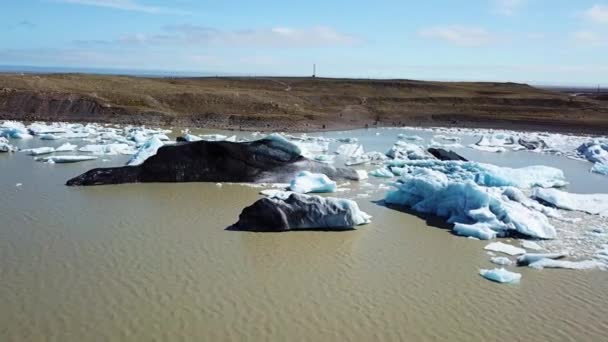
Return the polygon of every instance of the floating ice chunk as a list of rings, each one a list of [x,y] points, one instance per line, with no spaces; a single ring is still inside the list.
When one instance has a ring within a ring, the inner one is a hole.
[[[577,270],[604,269],[608,268],[606,264],[599,261],[593,260],[575,261],[559,260],[555,260],[544,258],[529,264],[528,266],[532,268],[538,269],[549,268],[559,268]]]
[[[334,162],[334,156],[323,154],[319,155],[316,155],[312,158],[316,161],[329,164]]]
[[[389,204],[406,206],[418,212],[432,214],[448,218],[448,222],[468,225],[481,224],[474,227],[459,226],[459,232],[467,235],[475,233],[474,237],[480,237],[480,233],[488,232],[480,226],[489,228],[501,236],[508,235],[511,230],[533,237],[545,239],[555,238],[556,234],[555,229],[548,221],[547,217],[541,213],[528,209],[520,203],[510,200],[501,194],[500,189],[484,188],[477,185],[471,181],[451,181],[445,174],[438,171],[427,169],[414,169],[411,174],[403,175],[396,185],[397,190],[388,193],[385,198],[385,202]]]
[[[402,140],[415,141],[423,141],[424,139],[422,137],[414,135],[414,136],[407,135],[403,134],[398,134],[398,139]]]
[[[594,163],[599,163],[608,164],[608,144],[597,141],[590,141],[592,142],[587,142],[578,147],[577,150],[578,154],[582,156],[588,160]]]
[[[521,240],[521,246],[526,249],[534,250],[538,251],[539,250],[544,250],[544,248],[538,244],[532,241],[527,240],[523,240],[522,242]]]
[[[591,172],[604,175],[608,175],[608,164],[600,163],[595,163],[593,167],[591,168]]]
[[[498,153],[502,153],[508,151],[503,147],[485,146],[481,146],[474,144],[469,145],[469,147],[473,149],[485,152]]]
[[[474,224],[470,225],[470,224],[455,223],[453,229],[454,233],[458,235],[468,237],[472,237],[476,238],[480,240],[490,240],[496,238],[497,232],[491,229],[487,224],[479,223]]]
[[[294,180],[290,184],[290,190],[294,192],[301,193],[328,193],[335,192],[337,188],[336,182],[329,179],[326,175],[322,174],[315,174],[307,171],[303,171],[296,176]]]
[[[281,190],[273,189],[267,189],[265,190],[260,191],[260,194],[269,198],[273,198],[285,200],[294,192]]]
[[[458,143],[444,143],[438,142],[434,140],[431,140],[429,146],[432,147],[436,147],[448,149],[462,148],[464,147],[462,144]]]
[[[521,278],[521,274],[508,271],[503,268],[496,268],[492,270],[486,269],[480,269],[480,275],[489,280],[500,283],[515,283],[519,282]]]
[[[88,161],[97,159],[97,157],[93,156],[71,155],[56,155],[58,156],[40,157],[35,160],[50,163],[73,163],[77,162]]]
[[[475,144],[478,146],[484,146],[488,147],[505,146],[513,145],[516,143],[516,139],[514,136],[502,133],[496,133],[498,134],[487,135],[483,135],[480,140]]]
[[[24,184],[20,183],[16,183],[15,187],[16,185],[16,187],[20,187]]]
[[[569,255],[566,253],[527,253],[522,255],[517,258],[517,264],[520,266],[526,266],[544,259],[560,259]]]
[[[297,193],[283,194],[274,193],[274,196],[259,200],[252,205],[244,209],[240,215],[239,220],[232,228],[238,230],[265,231],[279,232],[283,231],[307,229],[349,229],[371,222],[371,216],[360,210],[356,202],[352,200],[301,194]]]
[[[299,147],[301,151],[301,155],[305,157],[310,159],[314,158],[317,154],[326,154],[329,149],[329,142],[322,141],[318,141],[312,140],[314,141],[292,141],[293,144]]]
[[[155,137],[161,141],[171,141],[171,140],[166,134],[162,133],[157,133],[159,134],[154,134],[153,137]]]
[[[157,153],[158,149],[164,145],[162,141],[156,136],[153,136],[147,140],[131,158],[127,163],[128,166],[133,166],[142,164],[146,160]]]
[[[22,123],[14,121],[5,121],[0,127],[0,137],[15,139],[30,139],[34,137],[28,133],[28,131]]]
[[[336,152],[338,154],[344,156],[348,158],[355,158],[363,155],[364,154],[364,150],[362,145],[356,144],[344,144],[339,146]]]
[[[58,140],[63,138],[63,136],[61,135],[57,135],[49,133],[45,134],[43,134],[38,137],[42,140]]]
[[[532,193],[532,197],[536,198],[562,209],[586,212],[586,213],[608,217],[608,194],[574,194],[565,192],[555,189],[547,189],[535,188]]]
[[[55,149],[52,147],[42,147],[38,148],[34,148],[25,150],[22,150],[28,154],[28,155],[37,156],[41,155],[48,154],[55,152]]]
[[[369,176],[368,175],[367,171],[363,170],[355,170],[355,171],[357,174],[357,180],[359,181],[368,179]]]
[[[236,135],[233,135],[225,139],[225,141],[232,142],[237,142],[237,138]]]
[[[219,134],[208,134],[206,135],[202,135],[199,137],[203,140],[208,141],[223,141],[227,139],[227,136]]]
[[[195,135],[187,133],[188,134],[183,135],[183,137],[182,137],[185,141],[190,142],[200,141],[203,139]]]
[[[0,137],[0,153],[13,152],[17,149],[14,146],[10,145],[7,139],[3,137]]]
[[[366,164],[370,162],[370,159],[365,155],[361,155],[354,157],[350,157],[345,163],[346,166],[353,166]]]
[[[391,178],[394,176],[393,174],[388,168],[384,167],[384,168],[377,169],[370,172],[369,175],[376,177],[383,178]]]
[[[433,157],[428,154],[421,146],[415,144],[407,143],[402,141],[398,141],[386,154],[389,158],[400,160],[414,160],[429,159]]]
[[[474,162],[452,161],[426,160],[411,161],[401,160],[388,161],[390,166],[405,167],[412,169],[430,169],[438,171],[445,174],[451,180],[472,180],[479,185],[494,187],[507,186],[514,186],[520,188],[531,188],[536,186],[545,187],[560,187],[568,184],[562,171],[555,168],[544,166],[532,166],[520,168],[515,168],[501,167],[494,165]]]
[[[42,123],[34,123],[28,126],[29,132],[34,135],[40,136],[41,139],[46,140],[41,137],[48,134],[50,135],[58,133],[66,133],[69,128],[65,125],[55,124],[49,125]],[[56,140],[54,139],[47,139],[50,140]]]
[[[513,261],[506,257],[502,257],[491,257],[490,260],[492,263],[504,266],[509,266],[513,264]]]
[[[388,157],[384,154],[380,152],[375,151],[371,151],[364,154],[365,157],[372,163],[381,163],[388,159]]]
[[[435,135],[434,137],[435,139],[439,139],[447,141],[457,142],[461,140],[461,138],[456,136],[451,136],[439,135]]]
[[[484,247],[485,250],[504,253],[512,256],[517,255],[525,254],[526,252],[524,249],[500,242],[493,242]]]
[[[115,143],[113,144],[105,144],[107,145],[97,144],[85,145],[78,150],[81,152],[85,152],[92,153],[98,155],[110,155],[125,154],[129,155],[130,154],[134,154],[135,152],[129,144]]]
[[[77,145],[72,144],[68,143],[66,143],[60,146],[55,149],[55,152],[69,152],[74,151],[77,149]]]

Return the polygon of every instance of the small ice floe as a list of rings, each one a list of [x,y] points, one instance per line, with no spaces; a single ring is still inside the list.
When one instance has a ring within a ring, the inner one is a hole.
[[[243,210],[239,216],[239,221],[229,229],[235,230],[250,231],[281,232],[293,230],[311,229],[336,230],[352,229],[371,222],[371,216],[360,210],[356,202],[351,200],[294,193],[279,194],[275,193],[273,197],[269,197],[259,200]]]
[[[42,140],[58,140],[63,138],[63,136],[62,135],[58,135],[49,133],[45,134],[43,134],[38,137]]]
[[[142,164],[146,160],[157,153],[158,149],[165,145],[157,136],[153,136],[147,140],[130,159],[127,163],[128,166],[133,166]]]
[[[55,149],[55,152],[71,152],[76,150],[77,149],[77,145],[72,144],[68,143],[65,143]]]
[[[603,175],[608,175],[608,164],[600,163],[595,163],[593,167],[591,168],[591,172]]]
[[[365,180],[369,178],[367,171],[363,170],[355,170],[355,171],[357,175],[357,180],[360,181]]]
[[[453,232],[458,235],[467,237],[471,238],[475,238],[479,240],[489,240],[493,239],[497,237],[497,232],[491,229],[489,226],[482,223],[470,224],[455,223],[453,227]]]
[[[49,163],[71,163],[87,161],[95,160],[98,158],[94,156],[71,155],[55,155],[57,156],[41,157],[35,159],[38,161]]]
[[[608,164],[608,143],[596,140],[596,141],[587,142],[580,145],[577,149],[578,154],[593,163],[597,163]]]
[[[113,155],[122,154],[131,155],[135,153],[135,151],[132,147],[127,144],[119,143],[114,143],[110,144],[92,144],[81,147],[78,151],[90,153],[98,155]]]
[[[15,187],[16,185],[16,187],[20,187],[24,184],[20,183],[16,183]]]
[[[503,256],[498,256],[500,257],[491,257],[490,260],[492,263],[503,266],[509,266],[513,264],[513,262],[512,260],[508,258]]]
[[[521,274],[508,271],[503,268],[496,268],[491,270],[487,269],[480,269],[479,272],[481,276],[489,280],[500,283],[515,283],[519,282],[521,278]]]
[[[526,266],[544,259],[548,259],[552,260],[561,259],[567,257],[569,253],[527,253],[522,255],[517,258],[517,264],[520,266]]]
[[[223,141],[227,139],[228,137],[224,135],[218,134],[206,134],[208,135],[203,135],[199,136],[202,140],[209,141]]]
[[[36,156],[48,154],[55,152],[55,149],[52,147],[38,147],[40,148],[35,148],[22,150],[22,152],[24,152],[29,155],[34,156]]]
[[[387,160],[388,158],[386,155],[380,152],[375,151],[371,151],[364,154],[364,156],[368,159],[370,163],[379,164],[380,164]]]
[[[182,137],[185,141],[190,142],[200,141],[203,140],[201,137],[191,134],[187,133],[182,136]]]
[[[608,265],[599,261],[595,260],[572,261],[564,260],[556,260],[544,258],[529,264],[528,266],[532,268],[538,269],[549,268],[558,268],[576,270],[606,269]]]
[[[386,154],[390,158],[397,160],[420,160],[432,158],[420,145],[399,141],[393,145]]]
[[[412,141],[416,142],[417,141],[423,141],[424,139],[422,137],[414,135],[414,136],[407,135],[403,134],[398,134],[398,139],[403,140]]]
[[[357,155],[359,156],[350,157],[345,163],[346,166],[354,166],[367,164],[371,161],[370,160],[366,155]]]
[[[486,250],[507,254],[512,256],[525,254],[526,252],[524,249],[500,242],[493,242],[484,247],[485,251]]]
[[[392,172],[386,167],[378,169],[377,169],[370,172],[369,175],[380,178],[391,178],[394,176]]]
[[[349,158],[354,158],[362,156],[364,154],[364,150],[362,145],[358,144],[343,144],[338,147],[336,151],[337,154]]]
[[[470,144],[469,147],[476,150],[485,152],[498,153],[502,153],[507,151],[506,148],[498,146],[481,146],[474,144]]]
[[[589,214],[598,215],[605,217],[608,217],[608,194],[574,194],[565,192],[555,189],[547,189],[535,188],[532,194],[532,197],[539,199],[561,209],[585,212]]]
[[[0,153],[14,152],[16,149],[14,146],[10,145],[7,139],[3,137],[0,137]]]
[[[507,146],[511,146],[515,145],[517,140],[514,136],[504,133],[497,133],[489,135],[483,135],[480,139],[475,145],[480,146],[490,147]]]
[[[461,138],[457,136],[450,136],[440,135],[436,135],[432,138],[436,139],[453,142],[457,142],[461,140]]]
[[[540,250],[544,250],[544,248],[538,244],[532,241],[526,240],[522,240],[521,242],[521,246],[526,249],[538,251]]]
[[[459,143],[444,143],[438,142],[434,140],[431,140],[429,146],[430,147],[440,148],[451,149],[461,148],[465,147],[461,144]]]
[[[29,134],[27,129],[22,123],[14,121],[5,121],[0,127],[0,137],[15,139],[30,139],[34,137],[30,134]]]
[[[275,189],[266,189],[261,191],[260,190],[260,194],[269,198],[286,199],[294,192]]]
[[[313,160],[324,163],[329,164],[334,162],[334,156],[330,155],[322,154],[320,155],[315,155],[313,158]]]
[[[292,181],[290,184],[289,189],[294,192],[301,193],[328,193],[335,192],[337,188],[336,182],[329,179],[326,175],[322,174],[315,174],[307,171],[303,171],[298,174]]]

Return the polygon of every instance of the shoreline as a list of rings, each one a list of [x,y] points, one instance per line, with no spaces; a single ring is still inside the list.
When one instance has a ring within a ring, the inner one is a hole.
[[[432,127],[500,129],[601,135],[608,131],[608,101],[586,96],[573,96],[565,93],[536,88],[524,84],[476,82],[434,82],[407,80],[379,80],[269,77],[257,78],[214,77],[210,78],[160,78],[125,76],[70,74],[35,74],[17,75],[0,73],[0,119],[30,122],[39,121],[89,122],[130,125],[166,126],[246,131],[318,132],[381,127]]]

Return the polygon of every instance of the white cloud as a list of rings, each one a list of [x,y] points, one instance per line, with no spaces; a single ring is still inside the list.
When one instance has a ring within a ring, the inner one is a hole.
[[[528,0],[493,0],[496,12],[503,15],[509,16],[513,15],[527,5]]]
[[[152,14],[186,14],[186,12],[177,9],[167,8],[168,7],[152,6],[142,4],[135,0],[54,0],[58,2],[79,5],[102,7],[121,10],[142,12]]]
[[[601,35],[591,31],[578,31],[571,34],[572,39],[577,43],[582,45],[593,46],[603,45],[607,43],[608,39]]]
[[[604,5],[598,4],[593,6],[584,12],[584,16],[589,20],[593,22],[600,23],[608,24],[608,5]]]
[[[465,47],[477,47],[492,44],[498,40],[498,36],[482,28],[475,27],[455,26],[441,26],[439,27],[429,28],[420,30],[418,33],[422,37],[439,40],[456,46]]]
[[[208,27],[195,25],[166,26],[161,33],[151,34],[144,34],[140,33],[124,36],[115,41],[77,41],[78,46],[89,44],[96,45],[116,43],[126,45],[162,45],[185,46],[220,46],[239,47],[244,46],[267,47],[326,47],[351,46],[361,43],[362,39],[358,37],[340,32],[330,27],[295,28],[281,27],[262,29],[250,29],[231,31],[226,31]]]

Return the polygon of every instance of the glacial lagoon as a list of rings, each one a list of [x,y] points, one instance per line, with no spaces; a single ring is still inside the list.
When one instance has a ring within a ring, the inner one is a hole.
[[[444,220],[386,207],[382,202],[393,179],[373,178],[360,182],[339,182],[336,196],[355,200],[361,209],[373,217],[372,222],[353,231],[327,232],[251,233],[224,230],[237,221],[240,210],[262,197],[258,193],[267,187],[233,184],[132,184],[92,187],[66,187],[65,181],[92,168],[125,165],[130,155],[99,155],[97,160],[71,164],[52,164],[37,162],[24,152],[0,153],[0,260],[0,304],[1,340],[56,341],[119,341],[163,339],[213,341],[247,340],[358,341],[383,340],[603,340],[608,326],[608,272],[600,270],[535,269],[511,266],[507,268],[523,275],[517,284],[496,284],[479,276],[479,269],[496,268],[484,247],[489,243],[453,235]],[[426,146],[439,135],[459,136],[462,147],[452,149],[469,160],[511,167],[546,165],[562,169],[568,182],[567,191],[581,194],[608,193],[608,176],[590,173],[591,163],[561,155],[525,151],[485,152],[469,148],[485,132],[402,129],[372,129],[307,135],[331,138],[330,154],[342,144],[335,139],[356,138],[366,151],[386,152],[401,136],[423,138],[415,143]],[[538,242],[550,251],[569,250],[573,258],[588,259],[597,247],[608,242],[608,220],[595,215],[559,210],[567,218],[581,218],[577,223],[555,222],[558,240]],[[21,149],[61,145],[67,141],[34,139],[10,140],[11,144]],[[191,130],[190,134],[220,134],[249,139],[263,137],[252,133]],[[519,247],[518,238],[498,240]],[[356,169],[376,170],[378,166],[356,165]],[[91,143],[71,138],[70,143],[80,146]],[[578,139],[570,146],[563,146],[563,152],[575,150]],[[170,135],[171,140],[181,134],[177,128]],[[344,160],[337,156],[335,166],[343,166]]]

